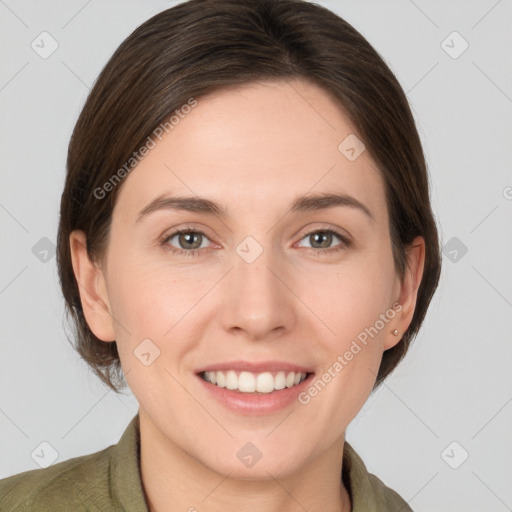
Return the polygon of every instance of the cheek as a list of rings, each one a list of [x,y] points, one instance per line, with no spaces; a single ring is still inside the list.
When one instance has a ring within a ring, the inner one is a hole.
[[[380,319],[389,309],[390,293],[393,271],[376,261],[373,265],[364,265],[341,271],[329,279],[316,280],[307,300],[316,306],[321,321],[313,319],[317,345],[314,353],[321,354],[321,367],[312,384],[303,397],[303,403],[310,403],[315,417],[324,422],[344,428],[350,423],[367,399],[373,388],[383,353],[383,340],[389,329],[389,324]],[[330,332],[326,331],[325,326],[328,326]],[[320,287],[325,291],[320,294]]]
[[[112,298],[111,302],[119,350],[125,365],[131,362],[133,352],[143,340],[149,339],[156,344],[164,357],[158,362],[178,361],[199,339],[202,326],[201,318],[207,318],[202,299],[216,282],[216,271],[209,266],[202,267],[171,265],[163,259],[156,260],[134,254],[129,258],[117,258],[118,263],[109,276],[111,287],[109,294]]]
[[[310,304],[314,304],[323,323],[329,327],[329,333],[317,337],[319,348],[322,352],[322,370],[318,379],[330,382],[322,393],[327,403],[337,404],[343,396],[343,408],[336,408],[332,413],[342,423],[349,422],[365,401],[373,387],[383,353],[383,341],[390,328],[389,323],[396,313],[390,308],[393,302],[392,291],[395,276],[391,253],[387,253],[385,246],[366,252],[364,256],[353,260],[335,272],[314,280],[307,300]],[[317,322],[319,328],[326,332],[325,328]]]
[[[202,296],[211,288],[210,279],[190,270],[178,269],[160,262],[156,264],[146,260],[138,262],[134,256],[129,260],[118,260],[119,264],[111,274],[110,282],[113,293],[111,304],[115,321],[116,339],[125,377],[129,386],[141,403],[150,408],[152,403],[158,404],[162,396],[162,381],[168,388],[168,392],[177,397],[183,397],[179,386],[169,374],[177,376],[184,370],[180,365],[201,338],[201,323],[198,318],[202,313],[198,304]],[[145,366],[143,359],[148,352],[151,363]],[[177,406],[185,406],[185,404],[176,399]]]
[[[344,344],[357,337],[359,333],[372,326],[379,320],[381,314],[385,314],[392,304],[392,288],[394,281],[394,271],[392,261],[388,258],[379,258],[369,253],[368,258],[361,258],[346,266],[340,265],[340,270],[323,275],[320,279],[310,280],[308,302],[314,306],[325,323],[335,334],[327,339],[334,339],[338,349],[343,348]]]

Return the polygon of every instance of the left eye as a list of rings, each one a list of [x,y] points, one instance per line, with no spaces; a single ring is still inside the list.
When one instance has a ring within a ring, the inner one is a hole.
[[[337,233],[331,230],[317,230],[306,235],[302,240],[308,240],[310,244],[308,247],[319,250],[324,249],[332,249],[331,244],[336,238],[342,245],[347,243],[344,237]]]

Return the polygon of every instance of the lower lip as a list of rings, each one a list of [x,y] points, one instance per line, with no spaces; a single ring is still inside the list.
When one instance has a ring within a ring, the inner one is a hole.
[[[199,375],[196,376],[201,382],[207,392],[211,394],[217,401],[230,410],[239,414],[254,415],[270,414],[284,409],[297,400],[297,396],[308,387],[314,374],[310,373],[304,381],[297,385],[268,393],[257,394],[255,393],[242,393],[238,391],[219,387],[206,381]]]

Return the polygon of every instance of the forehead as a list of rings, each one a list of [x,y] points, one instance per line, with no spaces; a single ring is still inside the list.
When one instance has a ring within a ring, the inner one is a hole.
[[[170,130],[128,175],[116,201],[116,209],[122,211],[124,218],[134,219],[138,211],[154,197],[166,192],[207,197],[223,204],[228,212],[234,207],[258,209],[290,202],[294,197],[309,192],[339,192],[351,194],[362,202],[369,204],[376,213],[385,206],[384,186],[380,173],[366,150],[354,160],[346,157],[344,140],[353,145],[357,132],[340,106],[323,89],[298,79],[288,82],[260,82],[222,90],[196,100],[198,104]]]

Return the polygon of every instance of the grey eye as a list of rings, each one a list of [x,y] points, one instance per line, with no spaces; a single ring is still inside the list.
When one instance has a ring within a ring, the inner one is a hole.
[[[310,243],[305,247],[310,247],[314,249],[326,249],[331,248],[334,240],[337,238],[338,242],[343,242],[340,236],[333,231],[327,230],[318,230],[305,235],[302,240],[306,240]]]

